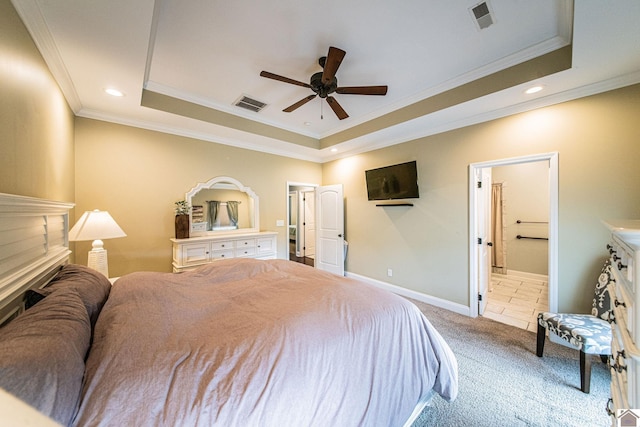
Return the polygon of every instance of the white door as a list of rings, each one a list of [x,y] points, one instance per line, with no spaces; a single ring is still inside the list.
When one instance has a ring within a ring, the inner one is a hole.
[[[310,258],[315,258],[315,252],[315,198],[314,191],[303,191],[304,209],[304,217],[303,221],[304,229],[304,242],[303,255]]]
[[[487,304],[489,286],[491,279],[491,203],[492,191],[491,168],[483,168],[478,171],[477,199],[479,203],[477,214],[477,226],[479,250],[478,251],[478,286],[479,290],[478,303],[478,315],[483,314]]]
[[[316,268],[330,272],[339,275],[344,275],[344,219],[343,188],[340,183],[339,185],[322,186],[316,188],[316,253],[315,264]]]

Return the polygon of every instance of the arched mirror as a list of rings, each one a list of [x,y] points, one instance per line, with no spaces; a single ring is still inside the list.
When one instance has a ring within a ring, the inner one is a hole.
[[[205,183],[199,183],[186,194],[185,199],[192,208],[190,215],[190,236],[202,236],[214,233],[234,233],[259,232],[259,204],[258,196],[248,187],[231,177],[220,176],[212,179]]]

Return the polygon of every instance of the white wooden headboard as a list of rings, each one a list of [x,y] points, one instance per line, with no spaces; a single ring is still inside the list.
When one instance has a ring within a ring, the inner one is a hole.
[[[23,310],[23,296],[27,289],[44,286],[62,266],[67,263],[70,254],[68,237],[69,223],[69,212],[75,204],[0,193],[0,326]]]

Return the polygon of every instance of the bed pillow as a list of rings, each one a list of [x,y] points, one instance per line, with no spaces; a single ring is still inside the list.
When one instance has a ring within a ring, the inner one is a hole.
[[[43,300],[29,310],[24,312],[8,324],[0,329],[0,387],[29,404],[44,414],[64,425],[69,425],[78,408],[85,367],[84,361],[89,347],[91,332],[90,322],[86,309],[77,292],[72,289],[60,289],[54,291]]]
[[[58,289],[70,288],[76,291],[79,295],[86,308],[93,328],[100,312],[109,295],[111,284],[105,276],[97,271],[85,266],[74,264],[68,264],[63,267],[45,288],[39,290],[38,292],[44,295],[48,295]]]

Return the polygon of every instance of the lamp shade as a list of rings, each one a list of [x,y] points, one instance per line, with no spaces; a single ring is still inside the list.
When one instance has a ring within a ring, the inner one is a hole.
[[[69,241],[80,241],[99,240],[126,237],[126,235],[107,211],[94,210],[92,211],[86,211],[69,232]]]

